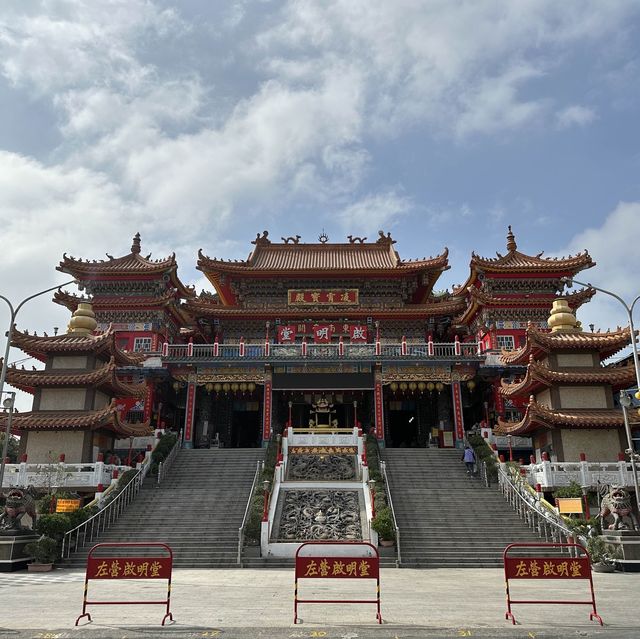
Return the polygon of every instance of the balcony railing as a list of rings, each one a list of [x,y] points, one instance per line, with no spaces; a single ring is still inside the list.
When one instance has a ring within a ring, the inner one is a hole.
[[[392,344],[355,344],[347,343],[313,344],[300,343],[292,344],[256,344],[250,343],[228,344],[164,344],[162,352],[163,361],[216,361],[243,360],[272,362],[292,360],[331,361],[371,361],[394,360],[414,361],[425,360],[450,360],[454,361],[469,360],[478,361],[484,358],[480,343],[461,343],[463,342],[410,344],[404,342]]]

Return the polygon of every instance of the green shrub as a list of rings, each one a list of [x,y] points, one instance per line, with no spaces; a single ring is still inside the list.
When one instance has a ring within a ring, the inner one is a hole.
[[[497,480],[498,468],[499,463],[493,451],[485,439],[480,434],[474,433],[467,433],[467,440],[474,450],[478,464],[485,462],[486,464],[488,479],[495,482]]]
[[[164,461],[171,451],[177,440],[177,436],[173,433],[166,433],[160,437],[157,444],[152,453],[151,459],[152,463],[158,464]]]
[[[375,517],[372,521],[371,526],[377,533],[381,540],[395,541],[396,533],[391,510],[389,507],[384,507],[377,511]]]
[[[58,544],[55,539],[45,536],[43,536],[37,541],[26,544],[25,551],[34,558],[34,563],[47,564],[51,564],[56,562],[60,556]]]
[[[575,481],[571,481],[569,485],[564,487],[557,488],[553,493],[554,498],[581,498],[583,495],[582,490],[580,484]]]

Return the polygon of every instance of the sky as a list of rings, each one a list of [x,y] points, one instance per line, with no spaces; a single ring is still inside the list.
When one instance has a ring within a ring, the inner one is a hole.
[[[294,235],[313,243],[323,231],[336,243],[351,234],[375,239],[379,229],[392,234],[401,258],[415,259],[449,250],[451,268],[438,281],[443,290],[465,281],[472,251],[487,258],[506,251],[507,225],[512,225],[521,251],[558,257],[587,249],[598,265],[581,276],[630,300],[640,293],[640,267],[636,255],[640,202],[640,3],[632,0],[254,0],[4,0],[0,5],[0,293],[14,302],[69,278],[54,270],[64,253],[90,259],[126,255],[136,232],[142,235],[142,253],[159,259],[176,252],[181,280],[211,290],[196,267],[198,248],[211,257],[246,259],[256,234],[268,229],[271,239]],[[17,317],[18,328],[41,331],[66,326],[69,313],[45,295],[28,303]],[[600,294],[578,314],[583,323],[604,329],[628,322],[622,305]],[[0,306],[0,326],[9,326],[8,309]]]

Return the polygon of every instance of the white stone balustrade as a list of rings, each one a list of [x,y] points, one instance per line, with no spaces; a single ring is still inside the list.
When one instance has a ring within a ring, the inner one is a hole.
[[[88,463],[69,463],[39,464],[23,462],[17,464],[6,464],[2,488],[24,488],[31,485],[37,488],[94,488],[100,484],[108,486],[111,482],[114,471],[117,470],[120,475],[132,467],[107,464],[102,462]]]
[[[545,490],[567,486],[573,481],[582,486],[592,487],[601,484],[615,484],[627,487],[633,487],[631,464],[625,461],[611,462],[593,462],[589,461],[569,462],[542,461],[522,467],[526,472],[526,477],[529,484],[534,487],[538,484]]]

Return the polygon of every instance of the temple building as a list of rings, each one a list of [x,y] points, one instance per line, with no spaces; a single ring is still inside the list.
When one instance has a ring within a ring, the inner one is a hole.
[[[100,260],[64,256],[57,269],[74,276],[87,297],[58,292],[54,299],[74,313],[90,302],[97,320],[91,335],[38,338],[17,332],[12,344],[48,363],[43,376],[12,373],[9,383],[35,391],[33,418],[50,410],[69,410],[67,404],[43,409],[42,399],[56,384],[95,389],[95,401],[83,395],[83,411],[108,410],[114,434],[139,426],[181,430],[185,447],[214,444],[227,447],[258,447],[288,424],[298,428],[362,428],[375,434],[382,446],[460,445],[466,430],[478,424],[517,423],[533,414],[524,397],[501,381],[525,383],[527,395],[539,390],[528,378],[529,350],[549,337],[547,319],[568,278],[595,264],[587,252],[561,259],[521,253],[509,226],[506,254],[488,259],[472,254],[468,281],[449,292],[437,289],[439,278],[449,267],[447,248],[430,258],[402,260],[389,233],[380,232],[373,241],[353,236],[335,244],[323,233],[316,242],[304,243],[299,235],[272,241],[267,231],[257,234],[247,260],[223,260],[199,251],[197,266],[211,284],[211,291],[198,293],[178,279],[175,255],[156,261],[142,255],[140,235],[135,236],[129,254]],[[630,341],[628,333],[621,332],[614,348],[594,346],[589,362],[617,351]],[[562,298],[573,313],[596,292],[588,288]],[[319,405],[329,417],[327,423],[319,424]],[[106,396],[115,397],[116,414],[109,407]],[[87,438],[82,447],[84,459],[92,445]],[[95,382],[99,359],[104,381]],[[25,432],[36,427],[22,417]],[[59,418],[51,412],[48,425]],[[549,350],[536,346],[535,355]]]
[[[559,461],[576,460],[582,452],[590,459],[605,461],[617,461],[619,452],[627,448],[622,410],[613,406],[614,392],[633,386],[635,382],[635,369],[631,366],[620,368],[602,366],[602,361],[630,344],[630,328],[604,333],[584,333],[565,299],[556,299],[548,322],[551,332],[543,332],[532,324],[527,330],[525,345],[516,351],[502,353],[502,359],[508,364],[527,363],[526,374],[519,380],[509,383],[503,382],[501,394],[508,398],[529,398],[522,419],[514,422],[500,420],[498,431],[502,434],[533,436],[533,449],[539,462],[543,453]]]
[[[134,424],[123,420],[119,414],[115,397],[143,400],[146,394],[146,383],[128,384],[120,380],[117,371],[140,366],[143,357],[123,352],[116,346],[116,334],[112,329],[95,334],[97,322],[89,304],[80,303],[74,313],[66,334],[53,336],[40,336],[14,330],[12,343],[29,355],[45,363],[45,368],[40,370],[8,367],[6,382],[21,390],[34,394],[33,411],[13,415],[13,426],[20,434],[20,455],[26,455],[32,463],[50,463],[57,460],[61,452],[69,462],[94,462],[99,452],[114,449],[116,440],[149,433],[149,422]]]

